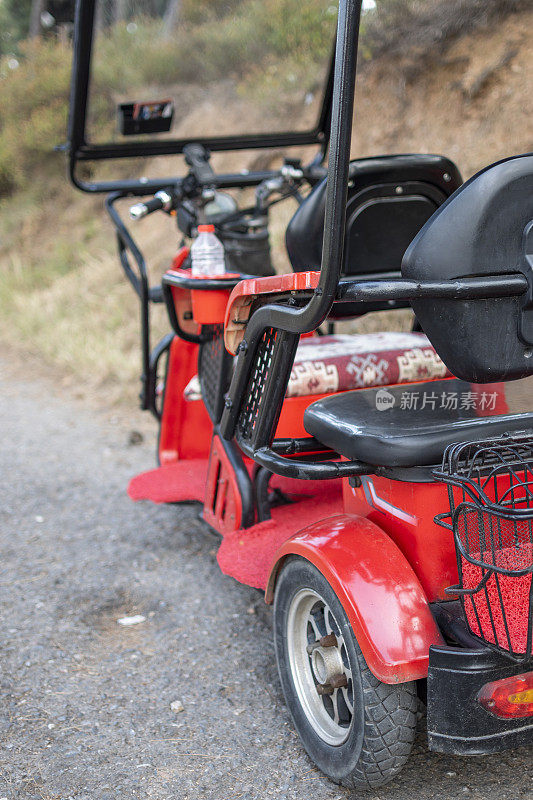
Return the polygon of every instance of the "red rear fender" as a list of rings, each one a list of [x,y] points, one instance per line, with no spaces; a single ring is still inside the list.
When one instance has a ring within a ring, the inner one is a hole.
[[[353,515],[338,515],[313,524],[284,543],[276,555],[266,591],[266,601],[272,603],[276,578],[286,558],[291,555],[301,556],[313,564],[329,582],[343,606],[368,665],[376,677],[389,684],[427,677],[429,650],[430,645],[443,642],[428,605],[424,592],[413,570],[399,549],[383,530],[365,518]]]

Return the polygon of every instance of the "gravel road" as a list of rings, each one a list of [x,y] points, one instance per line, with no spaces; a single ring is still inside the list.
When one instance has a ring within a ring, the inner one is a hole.
[[[324,779],[307,759],[293,730],[280,692],[271,640],[270,613],[257,593],[220,574],[215,559],[217,541],[198,518],[197,506],[163,507],[131,504],[124,492],[129,476],[154,464],[155,431],[132,410],[112,414],[72,396],[72,392],[44,377],[26,378],[7,361],[0,361],[1,479],[0,510],[0,627],[0,800],[127,800],[131,798],[237,800],[276,798],[283,800],[343,800],[354,795]],[[394,784],[362,797],[384,800],[479,798],[510,800],[533,797],[533,750],[515,750],[498,757],[455,759],[427,753],[422,729],[411,762]],[[144,615],[144,623],[122,628],[116,620],[128,615]],[[128,444],[132,428],[144,431],[144,441],[136,446]],[[183,704],[183,711],[171,711],[174,700]]]

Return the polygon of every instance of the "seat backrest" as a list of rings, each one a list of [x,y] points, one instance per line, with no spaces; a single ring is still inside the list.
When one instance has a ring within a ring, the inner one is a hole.
[[[467,181],[428,222],[410,245],[403,258],[402,273],[406,279],[414,281],[452,281],[458,279],[504,277],[525,278],[527,282],[520,294],[509,293],[501,287],[496,295],[473,301],[464,297],[412,299],[412,307],[424,331],[451,372],[459,378],[478,383],[516,380],[533,374],[533,153],[527,153],[492,164]]]
[[[454,163],[442,156],[412,154],[358,159],[351,163],[346,215],[345,251],[342,272],[344,276],[361,275],[369,276],[389,272],[399,272],[403,255],[410,242],[436,210],[462,183],[460,173]],[[286,230],[286,246],[294,272],[320,269],[325,211],[326,180],[322,180],[312,191],[297,210]]]

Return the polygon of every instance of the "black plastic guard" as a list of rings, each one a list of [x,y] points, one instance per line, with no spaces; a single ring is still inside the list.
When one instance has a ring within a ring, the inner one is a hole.
[[[486,683],[528,671],[528,666],[516,663],[489,649],[472,649],[444,646],[431,646],[430,651],[427,690],[427,723],[429,748],[437,752],[458,755],[479,755],[492,753],[533,743],[533,717],[510,720],[504,720],[489,713],[477,701],[478,692]]]

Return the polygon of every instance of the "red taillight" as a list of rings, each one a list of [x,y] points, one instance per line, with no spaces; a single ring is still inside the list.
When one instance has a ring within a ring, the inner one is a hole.
[[[533,716],[533,672],[528,672],[497,681],[487,683],[481,690],[478,696],[478,700],[482,706],[494,715],[505,718],[517,718]]]

